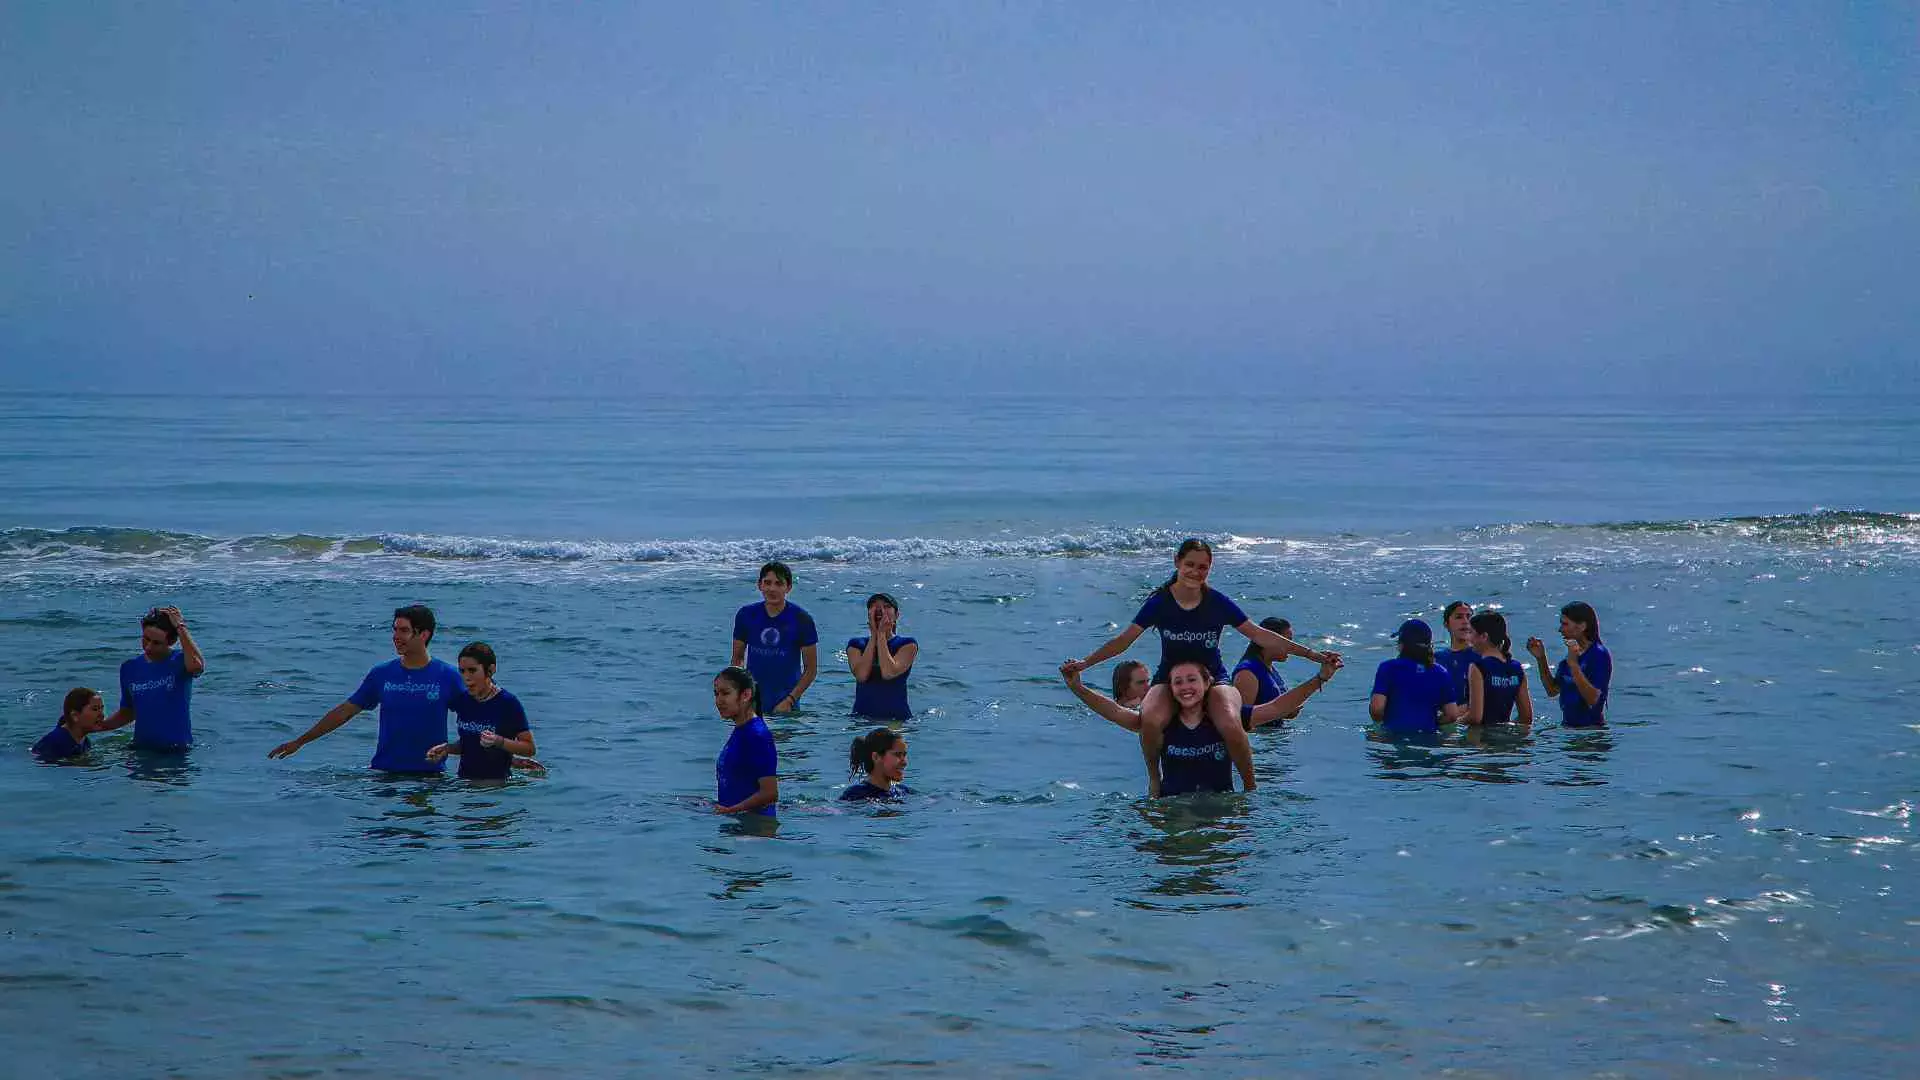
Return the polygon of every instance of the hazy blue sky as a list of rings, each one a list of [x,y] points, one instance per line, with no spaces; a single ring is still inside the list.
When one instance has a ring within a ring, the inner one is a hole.
[[[1457,383],[1464,364],[1540,373],[1553,385],[1813,385],[1837,372],[1858,384],[1914,376],[1920,327],[1920,3],[1338,3],[761,5],[112,3],[8,1],[0,14],[0,387],[418,389],[477,375],[510,389],[607,392],[783,379],[805,387],[1015,388],[1118,376],[1199,389],[1367,382]]]

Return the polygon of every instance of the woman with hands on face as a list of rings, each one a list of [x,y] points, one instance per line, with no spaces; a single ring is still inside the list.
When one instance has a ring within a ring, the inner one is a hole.
[[[516,696],[493,683],[497,660],[491,646],[481,641],[465,646],[458,655],[458,669],[467,691],[449,705],[458,718],[459,741],[440,744],[427,750],[427,761],[437,763],[450,753],[460,757],[459,778],[471,780],[504,780],[516,764],[515,757],[531,758],[537,751],[524,708]]]
[[[918,645],[914,638],[898,635],[899,609],[896,599],[884,592],[875,594],[867,600],[867,632],[865,636],[850,638],[847,644],[848,663],[856,682],[853,710],[855,715],[878,720],[904,720],[912,717],[907,692],[907,678],[917,656]]]
[[[1594,607],[1583,602],[1572,602],[1561,609],[1560,632],[1566,644],[1566,657],[1550,668],[1543,641],[1536,637],[1527,639],[1527,648],[1536,661],[1541,682],[1546,693],[1559,699],[1565,727],[1606,727],[1606,706],[1613,667],[1610,653],[1602,642],[1598,617]]]

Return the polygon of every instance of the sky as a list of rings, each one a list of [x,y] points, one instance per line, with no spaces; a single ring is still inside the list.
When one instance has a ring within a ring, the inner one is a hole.
[[[1207,392],[1339,386],[1407,390],[1506,380],[1546,390],[1920,384],[1920,3],[1193,3],[654,4],[6,2],[0,11],[0,389],[424,394],[478,386],[518,393],[724,392],[740,385],[832,392],[1151,388]]]

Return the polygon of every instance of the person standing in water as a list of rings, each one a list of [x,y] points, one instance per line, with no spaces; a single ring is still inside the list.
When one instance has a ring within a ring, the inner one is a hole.
[[[1613,667],[1610,652],[1602,642],[1598,617],[1594,608],[1583,602],[1572,602],[1561,609],[1560,632],[1566,644],[1566,657],[1550,670],[1543,643],[1537,638],[1528,638],[1527,647],[1536,660],[1539,676],[1546,693],[1559,699],[1565,727],[1606,727],[1606,708]]]
[[[429,774],[443,771],[444,760],[428,760],[428,751],[448,741],[448,712],[465,693],[464,683],[456,667],[431,657],[428,650],[437,624],[433,612],[421,604],[396,609],[392,623],[392,645],[399,658],[372,668],[348,700],[334,707],[304,734],[271,750],[268,757],[278,759],[289,757],[311,742],[334,731],[367,709],[379,708],[378,742],[370,767],[380,771],[405,774]]]
[[[903,782],[908,755],[906,738],[888,728],[880,727],[854,739],[851,747],[849,763],[851,773],[865,773],[865,778],[845,789],[839,797],[839,801],[895,801],[912,793]]]
[[[1173,664],[1188,660],[1197,661],[1209,674],[1211,684],[1203,695],[1206,711],[1212,716],[1230,754],[1246,775],[1251,775],[1251,746],[1240,723],[1241,698],[1229,681],[1218,650],[1222,630],[1230,626],[1261,646],[1321,663],[1338,655],[1310,650],[1251,622],[1236,603],[1207,585],[1213,557],[1211,546],[1195,537],[1184,542],[1175,554],[1175,575],[1150,595],[1128,627],[1084,659],[1065,662],[1078,672],[1122,653],[1148,628],[1157,628],[1161,638],[1161,662],[1141,709],[1140,741],[1150,776],[1158,776],[1162,735],[1174,713],[1173,699],[1168,689]]]
[[[1286,683],[1272,665],[1286,661],[1289,654],[1284,651],[1274,654],[1259,644],[1250,642],[1232,673],[1232,684],[1241,696],[1243,722],[1252,728],[1251,716],[1255,708],[1275,699],[1287,690]],[[1292,627],[1288,620],[1269,616],[1261,621],[1261,626],[1284,638],[1292,640]],[[1274,722],[1294,719],[1299,714],[1297,709]]]
[[[856,682],[853,710],[854,715],[877,720],[907,720],[912,716],[907,693],[907,678],[917,656],[917,643],[914,638],[897,634],[899,615],[897,600],[885,592],[875,594],[867,600],[868,635],[850,639],[847,644],[848,663]]]
[[[1458,723],[1462,710],[1455,700],[1452,678],[1435,660],[1431,627],[1421,619],[1408,619],[1396,632],[1400,655],[1382,662],[1378,667],[1369,704],[1370,717],[1391,735],[1428,734],[1436,732],[1440,723]]]
[[[1303,683],[1250,710],[1241,723],[1249,730],[1267,724],[1275,724],[1299,714],[1301,706],[1324,686],[1333,681],[1333,676],[1344,664],[1338,656],[1331,658]],[[1140,731],[1140,710],[1137,702],[1131,705],[1111,698],[1081,681],[1079,672],[1062,663],[1059,676],[1067,681],[1067,688],[1085,705],[1103,718],[1129,731]]]
[[[772,701],[771,714],[789,713],[796,708],[817,674],[817,630],[814,620],[804,609],[788,600],[794,581],[791,569],[780,561],[770,561],[762,567],[757,582],[764,601],[744,606],[735,615],[730,665],[752,671],[763,695],[762,701]]]
[[[120,698],[118,709],[96,730],[111,731],[133,724],[133,746],[144,750],[179,751],[189,748],[192,742],[190,714],[192,684],[206,669],[204,657],[177,607],[153,608],[141,619],[142,653],[122,663],[119,674]]]
[[[457,665],[466,692],[451,706],[457,717],[458,740],[441,743],[427,752],[426,761],[438,764],[450,753],[460,757],[458,778],[468,780],[506,780],[517,758],[532,758],[537,750],[524,708],[516,696],[493,683],[497,660],[493,649],[485,642],[472,642],[459,651]]]
[[[1437,652],[1436,661],[1447,671],[1454,682],[1457,703],[1463,706],[1467,703],[1469,671],[1477,654],[1472,641],[1471,620],[1474,615],[1472,607],[1464,601],[1457,600],[1448,604],[1443,612],[1443,623],[1449,638],[1449,648]]]
[[[748,669],[735,665],[722,670],[713,681],[715,711],[734,726],[716,761],[717,796],[712,810],[717,814],[751,813],[775,817],[779,793],[777,748],[764,718],[760,714],[760,698],[755,678]]]
[[[1476,656],[1469,672],[1469,698],[1464,719],[1471,725],[1495,725],[1516,722],[1523,727],[1530,726],[1534,717],[1523,665],[1513,660],[1507,624],[1502,614],[1489,610],[1473,615],[1471,621],[1471,634]]]
[[[61,716],[55,727],[35,743],[31,749],[32,756],[45,763],[55,763],[83,755],[91,749],[89,734],[102,729],[104,722],[104,704],[100,695],[90,688],[79,687],[69,691],[63,701]]]

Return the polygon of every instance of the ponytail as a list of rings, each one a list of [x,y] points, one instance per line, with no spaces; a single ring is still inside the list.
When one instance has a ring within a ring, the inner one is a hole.
[[[64,726],[70,718],[83,709],[99,694],[92,689],[84,687],[75,687],[68,692],[63,700],[62,709],[59,723]]]
[[[849,761],[850,771],[857,774],[872,772],[872,760],[875,755],[887,753],[900,739],[900,735],[888,728],[880,727],[854,739],[851,746]]]
[[[1399,647],[1399,657],[1413,660],[1424,667],[1430,667],[1436,664],[1435,654],[1431,642],[1403,641]]]
[[[1486,636],[1498,645],[1504,658],[1508,661],[1512,661],[1511,642],[1507,625],[1503,615],[1495,611],[1484,611],[1473,616],[1470,621],[1473,630]]]

